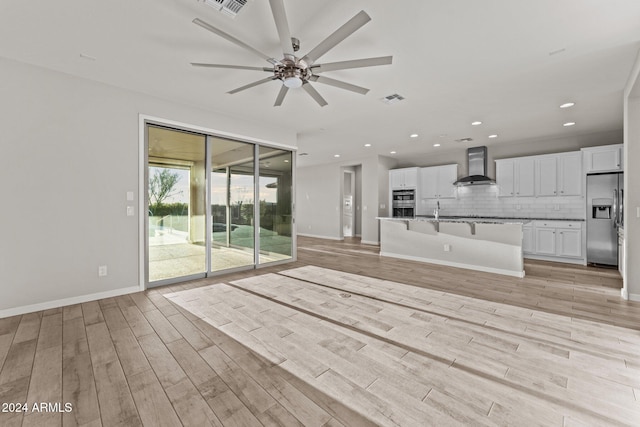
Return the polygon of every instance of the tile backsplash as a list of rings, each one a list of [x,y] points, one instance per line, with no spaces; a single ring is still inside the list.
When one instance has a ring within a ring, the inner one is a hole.
[[[498,185],[481,185],[475,186],[457,187],[456,192],[456,199],[440,199],[440,216],[486,216],[509,217],[523,217],[577,219],[585,219],[585,200],[583,196],[527,197],[498,197]],[[432,215],[436,205],[436,199],[422,199],[417,201],[417,215]]]

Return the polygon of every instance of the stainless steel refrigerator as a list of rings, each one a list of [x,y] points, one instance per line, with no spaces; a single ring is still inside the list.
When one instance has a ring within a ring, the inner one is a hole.
[[[622,227],[623,215],[623,173],[615,173],[593,174],[587,175],[587,262],[596,264],[618,266],[618,227]]]

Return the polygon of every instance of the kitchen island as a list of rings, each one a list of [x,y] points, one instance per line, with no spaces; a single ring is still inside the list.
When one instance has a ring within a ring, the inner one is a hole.
[[[530,221],[523,219],[480,218],[442,218],[438,219],[425,217],[407,218],[399,218],[379,217],[380,222],[381,256],[400,258],[513,276],[523,278],[524,274],[523,252],[522,248],[523,238],[522,225]]]

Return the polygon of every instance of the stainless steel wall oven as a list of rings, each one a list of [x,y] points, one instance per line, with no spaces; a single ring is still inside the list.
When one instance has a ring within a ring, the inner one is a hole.
[[[415,217],[416,202],[415,197],[415,189],[405,190],[394,190],[392,193],[392,207],[393,217]]]

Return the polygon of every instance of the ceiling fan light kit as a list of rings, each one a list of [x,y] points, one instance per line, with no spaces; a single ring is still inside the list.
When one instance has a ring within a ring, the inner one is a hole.
[[[192,66],[201,67],[249,70],[269,72],[272,76],[229,91],[230,95],[273,80],[280,80],[282,84],[281,89],[277,96],[274,106],[280,106],[289,89],[296,89],[302,87],[321,107],[328,104],[310,82],[316,82],[362,94],[366,94],[370,90],[349,83],[319,75],[323,72],[391,64],[392,56],[352,60],[322,64],[314,63],[322,56],[371,20],[367,12],[361,11],[330,35],[303,57],[299,58],[295,54],[300,48],[300,42],[297,38],[291,37],[284,7],[283,0],[269,0],[271,9],[276,26],[284,58],[279,60],[261,52],[231,35],[197,18],[192,21],[203,28],[251,52],[272,64],[273,68],[221,64],[191,63]]]

